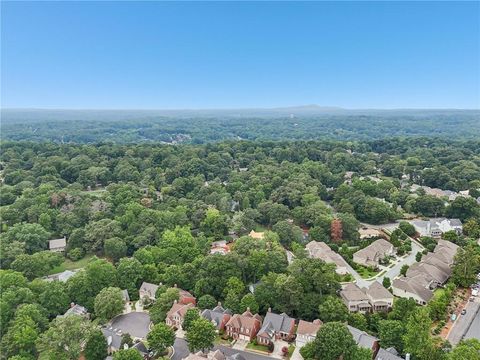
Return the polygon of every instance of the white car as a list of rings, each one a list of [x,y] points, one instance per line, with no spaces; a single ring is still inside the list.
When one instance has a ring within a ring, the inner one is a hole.
[[[474,289],[473,291],[472,289],[472,296],[476,296],[474,297],[478,296],[479,290],[478,289]]]

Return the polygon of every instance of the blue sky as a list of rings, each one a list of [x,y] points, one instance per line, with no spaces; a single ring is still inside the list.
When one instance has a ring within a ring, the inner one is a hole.
[[[316,3],[282,2],[189,3],[131,2],[2,2],[2,95],[2,107],[71,108],[208,108],[269,107],[312,104],[350,108],[480,108],[480,55],[479,2],[320,2]]]

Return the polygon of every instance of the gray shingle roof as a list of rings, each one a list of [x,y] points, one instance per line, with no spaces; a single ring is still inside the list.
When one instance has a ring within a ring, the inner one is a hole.
[[[378,339],[370,335],[365,332],[353,327],[349,325],[347,325],[348,330],[349,330],[358,346],[369,349],[373,348],[376,342],[378,342]]]
[[[295,320],[284,313],[280,314],[276,314],[269,311],[266,315],[261,328],[258,334],[261,335],[265,334],[272,339],[275,333],[276,332],[280,332],[289,333]]]

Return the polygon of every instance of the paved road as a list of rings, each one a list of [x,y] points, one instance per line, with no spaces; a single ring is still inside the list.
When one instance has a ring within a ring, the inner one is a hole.
[[[475,302],[469,302],[465,308],[467,311],[465,315],[459,315],[448,335],[447,338],[452,345],[457,345],[467,333],[467,331],[470,332],[469,328],[472,326],[475,319],[476,324],[472,331],[472,334],[479,331],[479,322],[478,317],[480,317],[480,300],[477,298]]]
[[[471,324],[469,329],[466,334],[464,338],[467,339],[475,338],[480,340],[480,312],[479,312]]]
[[[272,360],[272,357],[262,355],[234,349],[220,345],[215,345],[214,350],[218,349],[222,351],[227,356],[239,353],[247,360]],[[189,355],[188,345],[185,340],[180,338],[176,338],[174,345],[175,352],[171,360],[181,360]]]

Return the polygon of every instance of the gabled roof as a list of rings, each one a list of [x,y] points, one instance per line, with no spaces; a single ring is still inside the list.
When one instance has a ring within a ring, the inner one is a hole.
[[[185,304],[182,304],[175,302],[167,314],[167,318],[171,318],[177,315],[183,318],[188,309],[193,308],[194,308],[194,305],[190,303],[183,305]]]
[[[340,293],[342,297],[346,299],[348,301],[367,301],[368,303],[368,298],[362,289],[359,288],[356,284],[352,283],[347,283],[343,288]]]
[[[159,285],[154,284],[146,282],[143,282],[140,288],[140,291],[147,293],[150,297],[155,297],[156,292],[159,287]]]
[[[268,311],[263,322],[262,328],[260,330],[258,334],[260,336],[264,336],[268,337],[273,338],[276,332],[280,332],[289,333],[295,324],[295,320],[284,313],[280,314],[276,314],[270,311]]]
[[[233,315],[233,317],[227,322],[226,326],[232,326],[238,328],[243,328],[252,329],[257,325],[259,326],[261,323],[261,317],[257,314],[253,315],[250,311],[245,311],[242,315],[238,314]]]
[[[210,321],[216,324],[217,329],[218,328],[222,322],[225,316],[229,316],[231,315],[231,311],[227,309],[225,309],[219,304],[214,309],[210,310],[211,309],[206,309],[202,311],[201,316]]]
[[[393,300],[393,295],[384,287],[378,281],[374,281],[369,287],[370,288],[366,289],[366,294],[374,301],[375,301],[387,298],[392,298]]]
[[[353,327],[349,325],[347,325],[348,330],[349,330],[358,346],[369,349],[373,349],[375,345],[376,342],[378,342],[378,339],[370,335],[365,332]]]
[[[392,250],[393,246],[391,243],[384,239],[378,239],[366,247],[354,253],[354,257],[355,256],[368,260],[377,260],[382,258]]]
[[[60,315],[57,317],[66,317],[71,315],[84,316],[88,314],[88,310],[84,307],[80,305],[72,303],[70,307],[64,314],[65,315]]]
[[[422,275],[418,275],[413,277],[407,277],[395,279],[392,284],[392,286],[410,293],[415,294],[420,297],[423,301],[427,302],[433,297],[433,293],[428,287],[428,282]]]
[[[318,319],[317,319],[312,322],[310,322],[302,320],[299,321],[297,329],[297,334],[304,335],[316,336],[317,333],[323,323]]]
[[[386,349],[380,348],[375,358],[375,360],[404,360],[396,354],[398,354],[398,352],[393,348]]]
[[[348,267],[347,262],[338,254],[332,250],[327,244],[323,242],[311,241],[306,246],[307,251],[310,257],[315,258],[322,260],[327,263],[332,263],[339,267]]]

